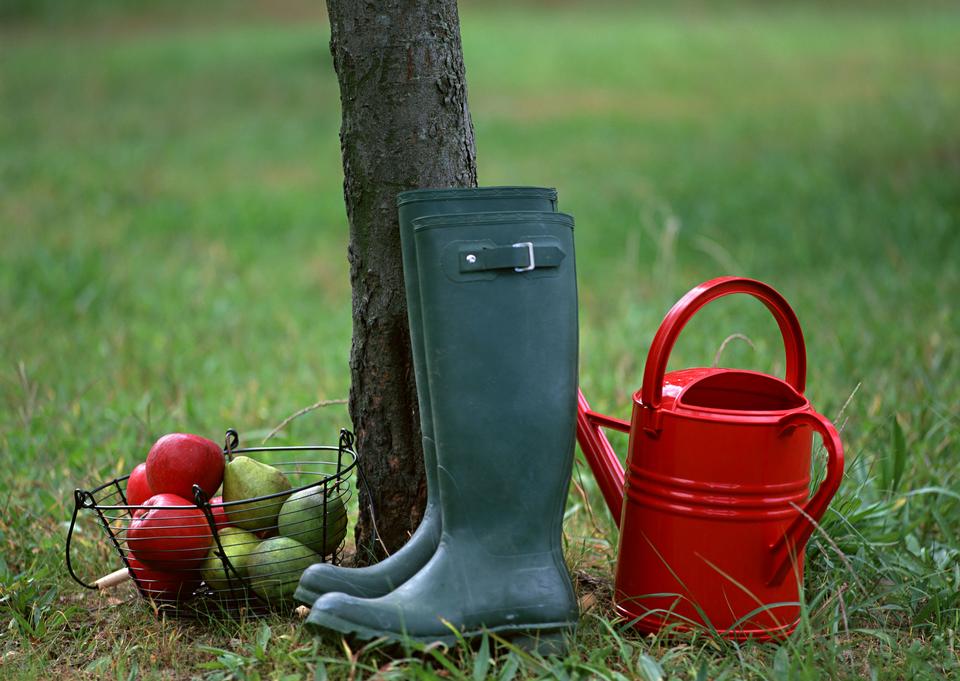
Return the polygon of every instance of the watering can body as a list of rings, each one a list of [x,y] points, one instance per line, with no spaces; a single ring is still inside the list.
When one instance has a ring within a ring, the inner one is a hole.
[[[581,392],[578,417],[578,439],[620,527],[615,594],[617,611],[642,631],[706,627],[730,638],[782,638],[794,630],[799,616],[803,566],[803,548],[839,485],[842,474],[842,445],[831,423],[815,412],[803,394],[806,369],[802,334],[794,313],[775,290],[755,280],[728,277],[709,281],[687,293],[667,315],[652,344],[645,369],[643,388],[635,393],[630,423],[592,412]],[[669,353],[681,329],[696,311],[713,299],[733,293],[748,293],[762,300],[778,321],[787,349],[786,380],[753,371],[699,368],[664,373]],[[820,433],[828,453],[827,475],[813,496],[809,494],[813,432]],[[600,427],[630,432],[629,449],[625,474]]]

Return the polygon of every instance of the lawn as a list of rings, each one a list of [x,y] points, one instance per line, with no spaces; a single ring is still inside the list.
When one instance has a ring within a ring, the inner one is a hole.
[[[0,26],[0,678],[362,678],[380,671],[383,678],[658,678],[695,679],[940,678],[958,674],[960,617],[960,160],[960,11],[948,5],[683,4],[674,9],[624,3],[466,4],[461,19],[481,184],[555,185],[562,210],[575,215],[581,322],[581,385],[596,409],[626,418],[653,333],[670,304],[694,284],[720,274],[743,274],[773,283],[793,304],[806,332],[811,403],[841,426],[848,459],[844,483],[808,549],[804,618],[796,635],[782,646],[726,643],[706,634],[678,640],[640,637],[614,620],[610,596],[617,535],[596,485],[581,461],[569,500],[565,530],[568,563],[577,575],[583,613],[575,647],[563,658],[536,659],[515,652],[408,650],[392,662],[381,647],[351,649],[334,638],[314,638],[291,619],[210,622],[157,619],[129,588],[102,597],[79,588],[67,575],[62,552],[76,486],[87,488],[130,470],[158,435],[177,429],[218,438],[231,425],[255,443],[286,416],[318,400],[346,397],[349,385],[350,299],[338,134],[339,102],[322,13],[293,2],[276,11],[254,2],[183,13],[167,2],[148,17],[98,2],[94,15],[28,19]],[[708,365],[731,333],[750,337],[726,346],[721,363],[777,373],[784,369],[779,338],[763,307],[751,300],[727,299],[708,308],[688,326],[670,367]],[[280,442],[332,442],[348,418],[345,407],[333,406],[296,419],[279,437]],[[85,525],[75,547],[77,567],[90,579],[120,565],[93,525]]]

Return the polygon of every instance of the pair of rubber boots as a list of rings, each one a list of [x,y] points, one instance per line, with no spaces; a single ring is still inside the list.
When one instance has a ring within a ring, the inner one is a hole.
[[[562,652],[578,621],[577,604],[562,552],[562,522],[571,473],[575,432],[578,341],[576,285],[572,217],[556,212],[556,190],[518,187],[409,191],[398,196],[401,243],[427,482],[427,504],[420,527],[400,550],[374,566],[350,569],[326,564],[313,565],[303,575],[294,598],[313,607],[306,623],[359,637],[447,643],[490,631],[530,651]]]

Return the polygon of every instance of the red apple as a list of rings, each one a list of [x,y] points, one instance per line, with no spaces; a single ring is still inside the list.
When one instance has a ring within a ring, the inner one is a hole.
[[[146,462],[146,474],[149,485],[154,493],[166,493],[175,494],[187,499],[193,500],[193,484],[199,485],[208,498],[214,495],[223,480],[224,458],[221,448],[212,441],[195,435],[179,433],[172,433],[162,437],[154,443],[148,454]]]
[[[129,555],[128,560],[130,573],[136,579],[145,595],[157,601],[170,601],[188,597],[199,585],[200,581],[198,572],[173,572],[156,570],[145,565],[134,557]]]
[[[204,513],[182,497],[170,494],[158,494],[143,503],[149,507],[131,521],[126,533],[127,546],[136,559],[148,567],[163,571],[181,571],[199,568],[212,543],[212,533]]]
[[[133,506],[138,506],[154,495],[147,480],[146,473],[146,463],[141,463],[136,466],[128,477],[126,488],[126,494],[127,504]]]
[[[141,504],[141,507],[134,512],[133,517],[138,518],[147,512],[151,508],[161,506],[168,506],[187,505],[194,506],[193,503],[177,495],[164,493],[153,495]]]
[[[222,531],[225,527],[230,526],[230,521],[224,509],[222,496],[218,496],[210,499],[210,505],[216,528],[218,533]]]

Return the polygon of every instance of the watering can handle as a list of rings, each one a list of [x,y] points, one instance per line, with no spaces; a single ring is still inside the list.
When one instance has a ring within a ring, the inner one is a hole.
[[[679,300],[666,315],[654,338],[647,357],[641,394],[642,405],[652,410],[659,409],[662,398],[663,381],[670,353],[681,331],[693,315],[709,302],[724,296],[737,293],[746,293],[762,301],[776,319],[784,341],[786,356],[786,382],[802,394],[805,388],[806,372],[806,355],[802,331],[796,315],[781,294],[764,282],[742,277],[719,277],[705,282],[692,289]]]
[[[774,586],[781,583],[789,572],[789,568],[795,563],[838,489],[843,475],[844,461],[843,447],[838,433],[830,421],[816,412],[807,411],[788,414],[779,423],[781,437],[785,436],[798,426],[808,425],[820,434],[828,454],[826,474],[815,494],[808,501],[780,538],[770,547],[772,560],[769,575],[768,584]]]

